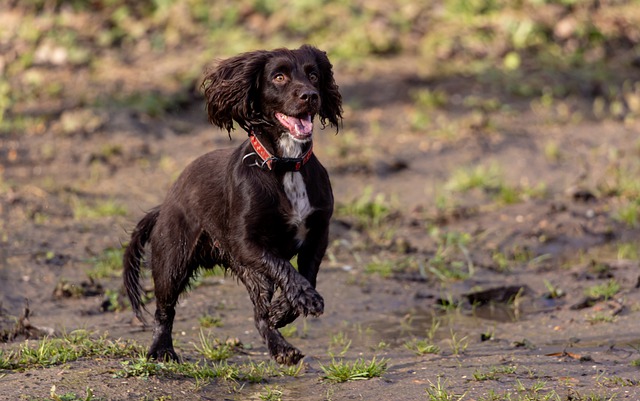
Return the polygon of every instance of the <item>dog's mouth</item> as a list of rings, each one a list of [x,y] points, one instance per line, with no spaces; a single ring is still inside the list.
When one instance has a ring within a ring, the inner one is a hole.
[[[279,122],[288,130],[290,135],[295,139],[301,140],[305,140],[309,139],[312,135],[313,131],[313,118],[311,114],[309,114],[301,118],[297,117],[288,116],[284,114],[280,113],[274,113]]]

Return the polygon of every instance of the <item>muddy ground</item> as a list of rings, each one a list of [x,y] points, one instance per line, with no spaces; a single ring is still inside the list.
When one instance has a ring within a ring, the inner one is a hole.
[[[81,400],[90,387],[96,400],[258,399],[275,389],[283,400],[359,400],[494,399],[640,399],[640,342],[639,245],[637,221],[620,216],[626,201],[620,194],[636,180],[640,155],[640,121],[592,117],[592,98],[576,96],[548,107],[504,93],[497,86],[467,77],[420,76],[418,60],[392,59],[366,64],[358,71],[343,71],[336,64],[336,77],[345,100],[344,125],[339,134],[316,127],[315,152],[329,171],[338,207],[332,225],[331,242],[317,284],[326,301],[324,316],[298,321],[291,341],[307,355],[299,377],[270,377],[259,383],[214,380],[204,383],[177,375],[121,378],[114,375],[125,360],[107,357],[86,358],[52,367],[0,370],[0,400],[50,399],[53,385],[57,394],[75,394]],[[122,284],[116,274],[90,282],[87,273],[106,250],[119,248],[143,212],[161,202],[171,182],[190,161],[207,150],[240,144],[246,134],[236,131],[231,137],[207,124],[201,97],[196,93],[157,117],[126,106],[97,108],[74,104],[51,111],[55,117],[34,132],[8,134],[0,138],[1,181],[0,310],[4,334],[12,331],[28,300],[30,325],[54,336],[80,328],[149,345],[151,334],[134,320],[130,309],[112,307]],[[246,348],[228,360],[233,364],[269,360],[253,325],[249,297],[232,277],[206,277],[181,301],[174,330],[179,354],[190,362],[201,358],[194,347],[201,329],[221,339],[237,338]],[[325,379],[321,367],[331,364],[332,356],[346,360],[387,358],[387,371],[379,378],[337,384]],[[421,111],[411,92],[426,89],[446,94],[448,101],[423,113],[443,121],[441,133],[425,132],[412,123]],[[156,55],[132,60],[124,70],[113,71],[125,86],[147,68],[160,75],[164,66]],[[427,337],[435,319],[440,325],[431,341],[441,349],[437,354],[418,355],[404,344]],[[459,175],[474,170],[493,177],[492,183],[462,189]],[[588,297],[587,290],[609,282],[620,286],[608,297]],[[203,329],[198,319],[206,314],[220,319],[222,326]],[[5,352],[19,347],[27,332],[0,345]],[[378,205],[383,211],[373,219],[356,204]],[[184,63],[190,54],[166,55]],[[50,68],[52,76],[71,73],[60,68]],[[452,398],[429,398],[439,390]],[[485,106],[473,107],[465,99],[475,99]],[[93,291],[75,291],[84,285]],[[481,375],[501,371],[488,379]]]

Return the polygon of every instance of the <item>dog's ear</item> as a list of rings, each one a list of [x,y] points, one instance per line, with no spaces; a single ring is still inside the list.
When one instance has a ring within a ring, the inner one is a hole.
[[[268,57],[269,51],[254,51],[236,56],[222,61],[212,68],[205,71],[205,76],[202,86],[206,100],[206,106],[210,123],[231,132],[234,120],[244,129],[249,131],[253,121],[261,121],[261,113],[258,94],[260,83],[260,78]]]
[[[328,58],[326,52],[320,50],[310,45],[303,45],[301,48],[313,53],[320,73],[320,84],[321,108],[319,114],[322,125],[326,126],[327,119],[331,125],[335,126],[337,132],[342,118],[342,97],[339,91],[339,88],[334,79],[333,74],[333,67]]]

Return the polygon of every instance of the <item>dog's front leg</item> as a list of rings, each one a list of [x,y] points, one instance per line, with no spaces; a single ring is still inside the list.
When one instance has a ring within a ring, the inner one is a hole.
[[[254,315],[256,328],[266,345],[271,356],[280,364],[293,365],[305,356],[296,348],[286,341],[278,330],[269,325],[270,303],[275,290],[275,286],[273,282],[264,276],[251,269],[238,269],[242,272],[238,276],[247,289],[254,306]]]
[[[313,229],[310,230],[298,254],[298,271],[311,285],[314,289],[316,286],[316,278],[328,244],[328,225],[318,221],[318,224],[312,224]],[[299,311],[291,305],[284,293],[271,303],[271,311],[269,321],[272,327],[279,328],[283,327],[292,322],[299,316]]]
[[[265,270],[265,274],[276,283],[281,290],[283,299],[284,297],[296,314],[318,316],[322,314],[324,310],[324,301],[322,297],[315,289],[315,274],[313,277],[313,284],[305,277],[296,271],[289,261],[278,258],[268,254],[263,254],[261,264]]]

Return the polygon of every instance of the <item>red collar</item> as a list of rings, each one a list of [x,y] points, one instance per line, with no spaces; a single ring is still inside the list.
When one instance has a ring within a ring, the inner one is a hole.
[[[311,142],[308,149],[300,158],[281,158],[273,155],[264,147],[255,134],[251,133],[250,135],[250,141],[256,155],[258,155],[263,162],[254,164],[261,167],[267,166],[268,170],[289,171],[300,171],[303,165],[306,164],[312,155],[313,146]]]

